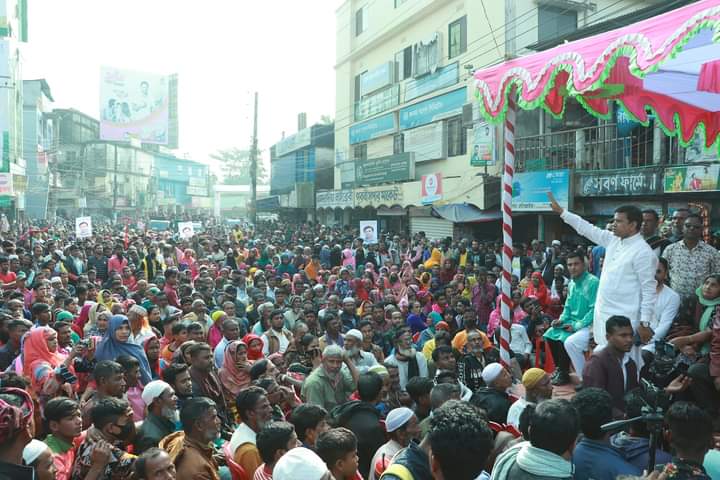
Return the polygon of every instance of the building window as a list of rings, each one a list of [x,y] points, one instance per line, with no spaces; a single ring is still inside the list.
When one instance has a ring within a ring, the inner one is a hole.
[[[367,143],[359,144],[353,147],[353,157],[354,161],[363,161],[367,160]]]
[[[448,48],[449,58],[451,59],[467,51],[467,17],[465,16],[449,24],[448,33]]]
[[[355,16],[355,35],[356,37],[360,35],[367,30],[367,12],[368,6],[366,5],[356,11]]]
[[[393,136],[393,154],[399,154],[404,153],[404,137],[402,133],[400,133]]]
[[[538,8],[538,41],[542,42],[559,38],[577,29],[577,11],[573,10],[545,5],[540,5]]]
[[[409,46],[395,54],[395,79],[399,82],[412,76],[412,57],[413,59],[412,50],[413,52],[412,46]]]
[[[462,116],[458,116],[447,120],[447,133],[448,157],[463,155],[467,154],[467,130],[462,125]]]
[[[360,101],[361,97],[361,81],[362,75],[366,72],[364,72],[355,76],[354,81],[354,102],[356,103]]]
[[[406,0],[394,0],[394,8],[397,8],[402,5],[406,3],[408,1]]]

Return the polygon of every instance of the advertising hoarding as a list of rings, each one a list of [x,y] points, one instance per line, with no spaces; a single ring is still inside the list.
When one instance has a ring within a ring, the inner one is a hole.
[[[697,192],[702,191],[713,191],[720,190],[720,165],[693,166],[684,166],[667,168],[665,171],[664,188],[665,193]]]
[[[467,89],[464,87],[457,90],[425,100],[404,108],[400,110],[399,121],[401,130],[409,129],[428,124],[438,120],[461,114],[463,106],[466,102],[467,96]]]
[[[167,145],[169,141],[169,112],[170,96],[169,77],[152,73],[145,73],[102,66],[101,71],[100,100],[100,136],[101,140],[120,141],[129,141],[132,137],[147,143]]]
[[[560,205],[565,209],[569,209],[570,187],[570,169],[556,170],[516,173],[513,180],[512,195],[512,211],[552,211],[546,192],[551,191]]]
[[[414,153],[405,153],[360,161],[355,161],[355,185],[367,185],[396,182],[403,182],[414,179],[415,174]]]

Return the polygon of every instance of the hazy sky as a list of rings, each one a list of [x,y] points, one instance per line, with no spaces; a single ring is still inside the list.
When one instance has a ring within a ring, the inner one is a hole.
[[[77,109],[99,119],[99,67],[103,65],[162,74],[179,73],[180,156],[187,152],[193,160],[207,161],[213,151],[234,146],[248,148],[252,132],[252,92],[259,91],[259,145],[269,163],[269,146],[280,140],[283,130],[288,134],[296,132],[297,112],[308,112],[308,124],[312,124],[324,114],[334,116],[335,9],[343,2],[335,0],[33,0],[29,2],[29,40],[25,53],[23,78],[46,78],[58,107]]]

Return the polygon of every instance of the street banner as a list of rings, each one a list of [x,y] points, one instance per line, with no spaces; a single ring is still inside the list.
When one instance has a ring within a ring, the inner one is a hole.
[[[421,203],[425,205],[441,200],[443,195],[442,182],[442,173],[435,173],[433,174],[423,175],[421,178]]]
[[[193,237],[195,235],[193,222],[178,222],[178,232],[181,239],[188,239]]]
[[[720,190],[720,166],[716,165],[707,165],[703,166],[690,166],[670,167],[665,170],[664,187],[665,193],[698,192],[696,191],[715,191]]]
[[[11,173],[0,173],[0,195],[9,195],[9,196],[13,195],[13,177]]]
[[[76,237],[79,239],[87,238],[92,236],[92,222],[90,216],[85,216],[81,217],[76,217],[75,222],[75,227]]]
[[[365,244],[374,244],[378,242],[377,220],[368,220],[359,222],[360,232],[360,238],[362,238]]]

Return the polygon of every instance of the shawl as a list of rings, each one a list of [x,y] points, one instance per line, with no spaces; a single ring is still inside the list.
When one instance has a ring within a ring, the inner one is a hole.
[[[250,333],[243,337],[242,341],[248,348],[248,360],[255,361],[264,358],[262,351],[262,339],[257,335]],[[256,350],[250,347],[250,343],[255,340],[260,341],[260,348]]]
[[[425,269],[428,270],[437,265],[440,265],[442,257],[442,254],[440,250],[436,248],[433,248],[430,257],[424,264]]]
[[[511,468],[516,463],[523,470],[528,473],[539,477],[562,478],[572,478],[573,474],[573,465],[562,457],[549,451],[534,447],[528,442],[523,442],[510,448],[501,454],[497,459],[493,468],[491,480],[510,480],[508,476]]]
[[[222,367],[219,371],[219,377],[222,384],[227,390],[233,394],[233,397],[237,396],[241,391],[249,386],[251,381],[250,374],[238,368],[236,364],[236,351],[241,347],[248,349],[244,342],[236,340],[229,343],[225,350],[223,360]]]
[[[37,390],[38,386],[34,375],[32,374],[36,367],[43,363],[49,364],[52,369],[54,369],[64,362],[66,357],[58,352],[51,352],[48,348],[47,341],[55,332],[52,328],[45,326],[32,329],[25,337],[22,345],[23,357],[23,371],[26,375],[31,377],[33,388]]]
[[[152,380],[152,375],[151,370],[144,348],[140,345],[129,342],[120,342],[115,337],[116,330],[124,324],[130,325],[127,317],[123,315],[115,315],[110,318],[108,329],[103,338],[97,346],[95,355],[96,361],[109,360],[115,361],[115,359],[121,355],[128,355],[137,359],[140,364],[141,381],[144,386]]]
[[[349,265],[353,267],[354,268],[356,267],[355,262],[355,258],[351,249],[347,248],[349,249],[344,249],[342,252],[342,266],[346,266]]]
[[[80,328],[84,333],[84,326],[88,323],[89,319],[89,313],[91,308],[97,304],[94,302],[88,302],[81,307],[80,313],[78,317],[74,322],[75,325]]]
[[[222,340],[223,336],[220,323],[224,317],[228,317],[223,310],[217,310],[210,315],[213,321],[211,326],[208,330],[208,342],[212,349],[214,350],[218,343]]]
[[[420,314],[415,314],[413,313],[408,316],[406,321],[411,330],[412,335],[422,331],[430,327],[427,327],[424,317]]]

